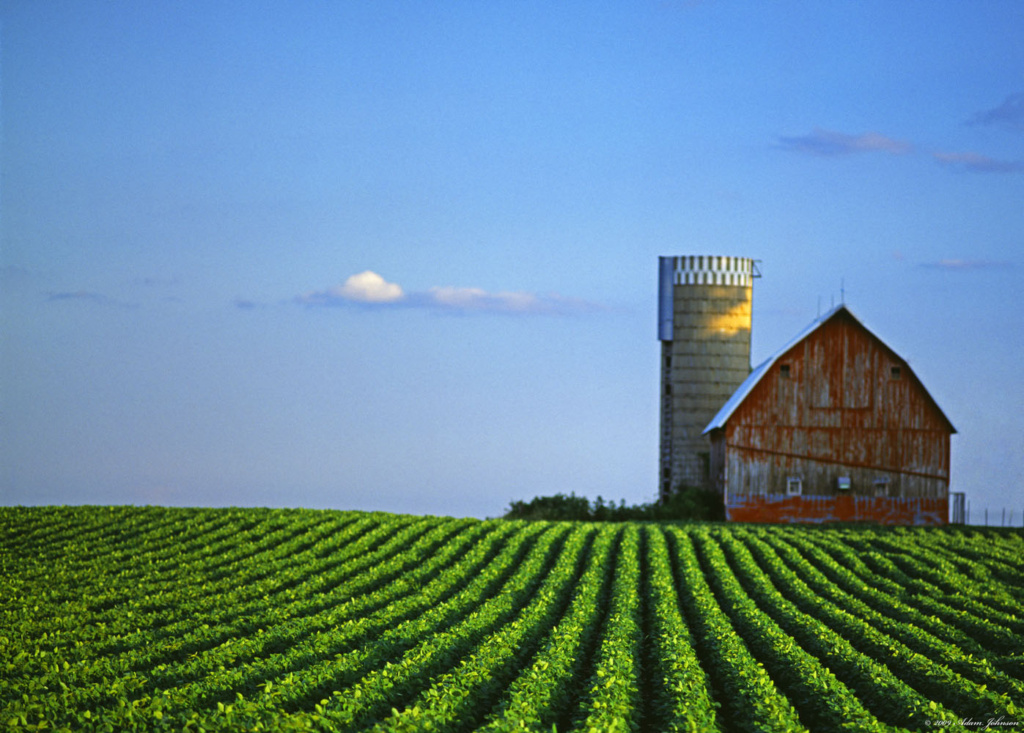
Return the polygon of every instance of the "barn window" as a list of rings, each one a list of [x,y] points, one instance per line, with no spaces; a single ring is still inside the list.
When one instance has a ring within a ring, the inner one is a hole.
[[[876,478],[873,482],[874,494],[877,497],[889,497],[889,476]]]
[[[836,484],[837,488],[841,491],[849,491],[852,486],[851,480],[849,476],[841,476],[836,479]]]
[[[897,380],[901,379],[901,368],[898,366],[892,366],[890,370],[890,379]]]
[[[786,492],[788,496],[802,495],[802,479],[799,477],[788,477],[786,483]]]
[[[780,378],[785,379],[790,379],[790,364],[781,364],[779,374],[780,374]]]

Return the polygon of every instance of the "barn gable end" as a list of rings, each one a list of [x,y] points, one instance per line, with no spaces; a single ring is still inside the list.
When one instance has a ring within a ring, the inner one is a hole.
[[[725,502],[727,519],[743,521],[794,521],[869,520],[890,523],[945,523],[948,511],[951,424],[904,359],[894,352],[841,305],[826,314],[754,371],[704,430],[711,438],[711,475]]]

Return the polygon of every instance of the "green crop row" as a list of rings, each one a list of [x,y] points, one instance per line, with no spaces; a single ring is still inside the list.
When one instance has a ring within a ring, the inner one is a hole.
[[[669,527],[667,531],[675,554],[681,601],[691,617],[699,651],[705,659],[709,674],[721,694],[722,712],[735,729],[770,731],[795,731],[806,730],[791,702],[778,689],[768,673],[747,647],[718,603],[697,558],[691,534],[676,527]]]
[[[636,730],[639,726],[640,694],[640,655],[643,636],[640,603],[640,533],[637,525],[626,525],[617,555],[616,567],[606,619],[579,715],[582,727],[587,730],[608,731]]]
[[[596,644],[600,630],[601,610],[610,589],[610,570],[615,567],[615,553],[619,532],[614,524],[602,524],[590,550],[586,566],[576,584],[570,604],[558,622],[546,636],[534,658],[520,669],[517,677],[510,682],[498,707],[480,730],[494,733],[526,730],[548,730],[559,721],[569,721],[575,711],[577,681],[591,648]]]
[[[707,533],[694,533],[707,569],[707,574],[720,600],[748,647],[760,659],[773,678],[797,709],[803,721],[813,730],[838,730],[875,731],[888,730],[888,726],[881,723],[868,711],[857,697],[817,658],[803,649],[766,613],[744,591],[729,565],[718,543]],[[738,563],[750,565],[752,557],[740,554],[736,559]]]
[[[373,729],[384,731],[457,730],[475,728],[475,723],[484,719],[517,670],[529,659],[542,638],[546,635],[562,612],[575,585],[589,545],[593,537],[594,526],[577,526],[566,541],[552,569],[517,617],[497,629],[478,644],[472,654],[465,656],[457,666],[441,675],[408,706],[383,720]],[[439,637],[433,642],[439,646],[453,647],[473,633],[474,625],[466,624],[461,628],[453,629],[448,638]],[[512,600],[507,594],[501,598],[506,604]],[[335,718],[329,715],[327,719],[333,722]]]
[[[716,726],[716,709],[720,705],[712,700],[708,679],[695,648],[695,642],[681,610],[666,539],[662,531],[650,526],[646,528],[649,595],[649,624],[655,643],[650,662],[654,668],[651,672],[656,682],[657,696],[652,702],[653,715],[661,731],[713,730]]]
[[[780,592],[792,600],[801,611],[819,618],[849,641],[854,648],[886,667],[929,701],[927,707],[919,702],[916,720],[925,719],[937,709],[947,718],[1012,715],[1016,712],[1011,701],[993,693],[885,634],[869,623],[817,594],[790,566],[786,565],[775,550],[753,536],[749,545],[753,553],[769,570],[773,582]],[[806,562],[798,553],[788,558],[798,567]],[[908,703],[914,698],[906,697]]]
[[[986,688],[1002,693],[1020,710],[1024,701],[1024,684],[1000,671],[985,658],[986,650],[960,630],[924,613],[891,594],[876,590],[866,583],[864,578],[836,562],[798,536],[787,537],[788,543],[768,536],[767,541],[815,592],[835,605],[864,620],[878,630],[903,643],[909,648]],[[856,566],[856,557],[851,557],[850,564]]]
[[[369,513],[298,510],[98,507],[5,507],[0,516],[0,730],[134,730],[509,731],[876,730],[966,729],[979,720],[1016,721],[1024,708],[1024,540],[1019,533],[968,529],[893,529],[638,523],[606,524],[458,519]]]

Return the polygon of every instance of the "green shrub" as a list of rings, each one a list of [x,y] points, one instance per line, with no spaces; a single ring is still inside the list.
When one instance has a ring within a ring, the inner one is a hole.
[[[592,503],[586,498],[573,494],[536,497],[529,501],[512,501],[503,518],[510,519],[541,520],[611,521],[615,522],[632,521],[662,521],[681,520],[720,521],[724,519],[724,509],[720,495],[712,491],[684,486],[664,502],[655,502],[629,506],[622,499],[618,504],[607,502],[599,495]]]

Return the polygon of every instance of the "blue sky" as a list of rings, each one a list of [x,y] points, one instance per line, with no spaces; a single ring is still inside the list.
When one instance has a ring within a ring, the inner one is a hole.
[[[1024,265],[1024,9],[1020,2],[795,3],[657,2],[360,3],[152,2],[4,2],[0,8],[0,502],[306,506],[496,517],[514,499],[561,492],[639,503],[655,497],[658,455],[656,296],[658,255],[717,254],[759,258],[764,276],[755,284],[753,362],[763,360],[842,296],[861,321],[908,360],[954,425],[952,489],[967,492],[974,521],[986,507],[1024,512],[1024,323],[1017,294]]]

